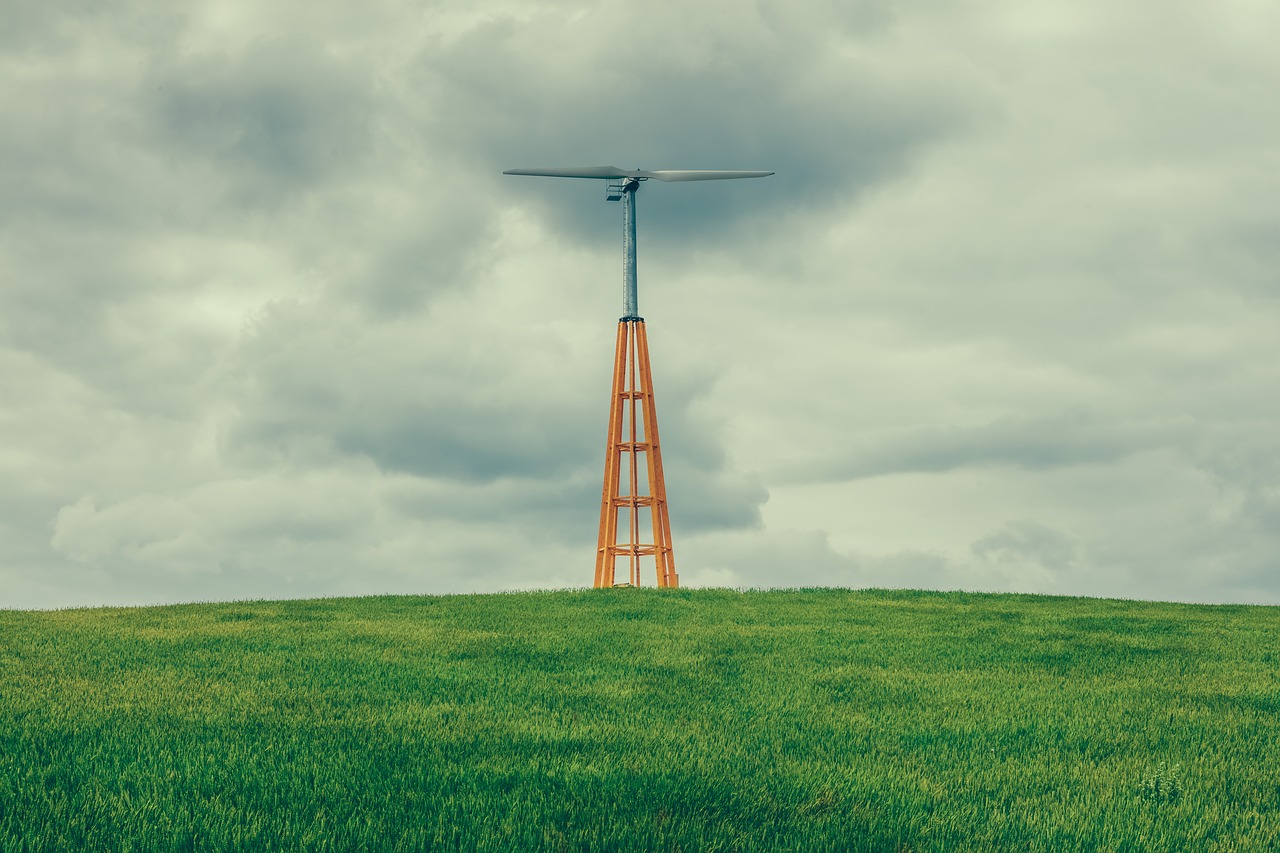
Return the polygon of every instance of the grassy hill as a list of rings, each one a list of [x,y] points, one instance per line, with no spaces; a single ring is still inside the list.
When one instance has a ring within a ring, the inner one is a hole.
[[[0,850],[838,850],[895,851],[1022,850],[1280,850],[1280,609],[1021,596],[871,591],[606,590],[453,597],[394,597],[35,612],[0,611]]]

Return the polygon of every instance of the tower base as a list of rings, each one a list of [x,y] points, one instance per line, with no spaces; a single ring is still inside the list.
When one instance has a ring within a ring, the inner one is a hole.
[[[619,320],[614,369],[594,587],[640,586],[642,571],[653,564],[657,587],[678,587],[678,578],[675,568],[645,325],[642,318],[629,316]],[[650,542],[640,542],[641,531],[653,530]]]

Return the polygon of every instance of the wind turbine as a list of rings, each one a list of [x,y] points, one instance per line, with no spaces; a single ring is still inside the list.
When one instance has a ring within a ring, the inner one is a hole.
[[[606,200],[623,202],[624,224],[624,313],[618,325],[594,587],[640,586],[641,558],[654,557],[658,587],[678,587],[673,551],[644,319],[638,315],[635,195],[641,183],[650,179],[665,182],[685,182],[766,177],[775,173],[766,171],[684,170],[628,170],[610,166],[558,168],[510,169],[503,174],[606,180]],[[653,533],[651,542],[640,542],[640,514],[647,509]],[[627,557],[627,582],[617,581],[617,557]],[[629,538],[619,541],[619,516],[626,514]],[[622,471],[628,471],[627,490],[622,492]],[[642,453],[647,461],[642,471],[638,457]]]

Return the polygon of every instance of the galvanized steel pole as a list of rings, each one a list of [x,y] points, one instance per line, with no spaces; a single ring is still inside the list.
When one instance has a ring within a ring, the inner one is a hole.
[[[636,228],[635,196],[640,182],[635,179],[629,179],[623,189],[624,227],[623,241],[624,245],[624,316],[620,319],[625,320],[638,319]]]

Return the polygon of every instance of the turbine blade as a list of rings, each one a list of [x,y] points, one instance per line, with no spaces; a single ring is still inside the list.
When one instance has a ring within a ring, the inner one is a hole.
[[[765,177],[775,174],[770,171],[739,171],[717,170],[661,170],[643,173],[643,176],[666,182],[676,182],[752,178]]]
[[[588,166],[581,167],[509,169],[502,173],[506,175],[544,176],[553,177],[601,179],[636,178],[651,178],[666,182],[677,182],[755,178],[773,175],[772,171],[691,170],[662,170],[658,171],[628,170],[612,166]]]
[[[606,179],[639,176],[633,171],[628,171],[612,166],[590,166],[586,167],[510,169],[502,174],[511,175],[544,176],[553,177]]]

